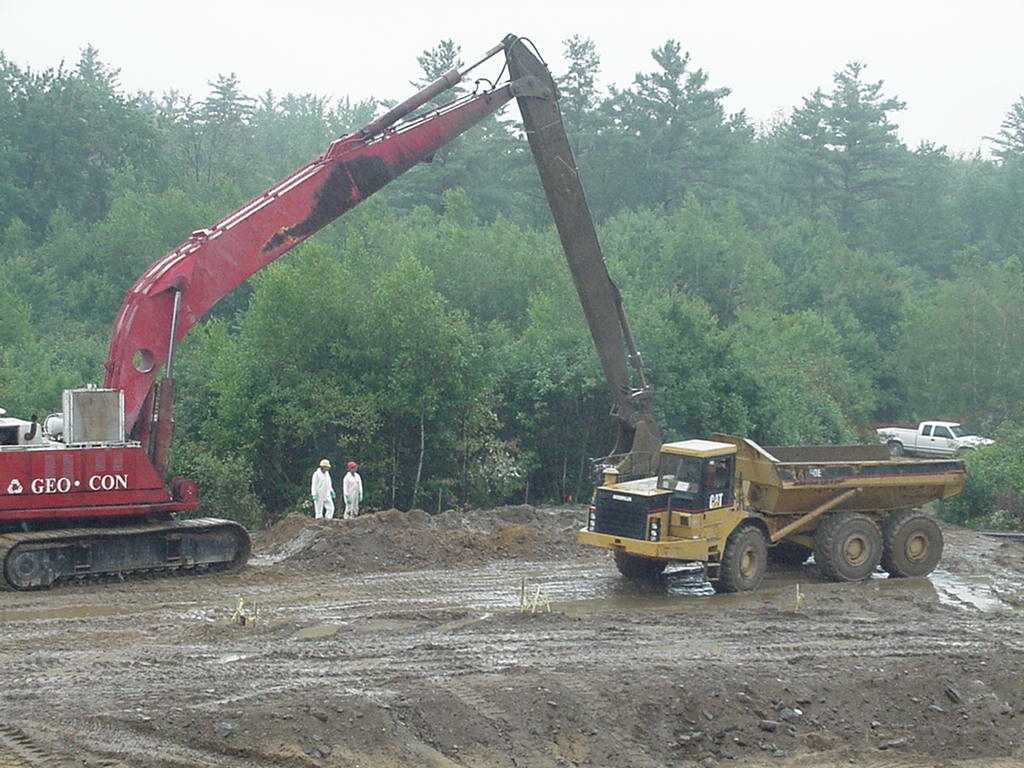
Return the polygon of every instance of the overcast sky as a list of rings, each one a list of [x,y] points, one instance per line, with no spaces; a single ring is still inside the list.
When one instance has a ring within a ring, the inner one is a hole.
[[[203,96],[217,73],[237,72],[247,92],[311,92],[336,96],[401,98],[409,93],[408,81],[419,75],[415,56],[444,38],[455,39],[468,62],[511,32],[532,38],[557,75],[562,68],[561,40],[575,33],[594,39],[602,59],[602,84],[628,85],[636,71],[652,69],[649,51],[671,37],[692,53],[692,63],[709,71],[712,85],[732,88],[727,106],[760,121],[788,111],[818,86],[829,87],[832,74],[853,58],[867,62],[869,78],[886,80],[886,92],[908,102],[899,120],[903,139],[912,146],[925,138],[964,152],[989,148],[983,137],[995,133],[1012,102],[1024,93],[1024,58],[1019,40],[1024,21],[1023,0],[866,0],[838,3],[804,0],[761,2],[622,0],[613,3],[554,0],[375,2],[289,0],[285,2],[188,0],[154,3],[107,0],[54,1],[0,0],[0,49],[16,63],[39,69],[76,61],[80,49],[91,42],[107,62],[121,69],[121,83],[128,89],[161,92],[170,88]]]

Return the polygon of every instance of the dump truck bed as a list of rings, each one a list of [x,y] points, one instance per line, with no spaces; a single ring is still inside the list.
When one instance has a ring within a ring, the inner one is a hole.
[[[835,509],[870,512],[919,507],[928,502],[957,495],[962,491],[966,473],[962,460],[902,459],[890,457],[885,445],[800,446],[761,446],[752,440],[725,434],[716,434],[713,439],[737,445],[737,485],[742,502],[748,509],[767,515],[788,515],[801,514],[852,490],[857,490],[834,507]]]

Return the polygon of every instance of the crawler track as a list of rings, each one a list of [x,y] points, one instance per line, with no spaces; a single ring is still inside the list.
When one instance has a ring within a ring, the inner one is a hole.
[[[242,526],[230,521],[211,518],[190,520],[177,520],[104,528],[100,527],[0,534],[1,586],[5,589],[27,590],[44,589],[63,582],[101,579],[105,577],[169,572],[193,569],[234,569],[243,566],[248,559],[251,547],[249,535]]]

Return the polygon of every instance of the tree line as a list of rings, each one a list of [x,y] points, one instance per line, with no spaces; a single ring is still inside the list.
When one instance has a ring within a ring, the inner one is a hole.
[[[851,441],[867,435],[874,421],[951,418],[1018,435],[1024,391],[1024,96],[1012,105],[987,142],[992,154],[958,154],[931,142],[908,148],[897,133],[904,104],[863,62],[848,63],[784,117],[763,125],[724,108],[728,88],[717,88],[677,41],[667,40],[626,88],[601,88],[599,50],[579,36],[565,40],[566,69],[558,75],[562,110],[612,275],[617,283],[655,387],[658,417],[669,439],[733,430],[767,444]],[[207,511],[259,524],[304,499],[308,473],[321,456],[360,459],[371,506],[434,507],[585,496],[590,461],[612,445],[610,402],[514,107],[474,129],[238,289],[185,341],[179,364],[175,471],[201,481]],[[325,149],[329,141],[368,122],[388,100],[333,101],[311,93],[249,95],[234,75],[217,76],[206,95],[126,93],[117,71],[87,46],[75,66],[33,71],[0,55],[0,406],[24,416],[56,409],[61,388],[100,381],[109,328],[124,291],[153,259]],[[458,45],[446,40],[418,57],[420,85],[462,62]]]

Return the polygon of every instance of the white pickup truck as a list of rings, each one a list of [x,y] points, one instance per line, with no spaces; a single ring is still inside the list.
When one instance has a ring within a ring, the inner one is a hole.
[[[891,455],[898,457],[907,454],[923,456],[953,457],[986,445],[992,444],[994,440],[970,434],[960,423],[944,421],[925,421],[920,423],[917,429],[894,427],[883,427],[876,430],[880,441],[888,447]]]

